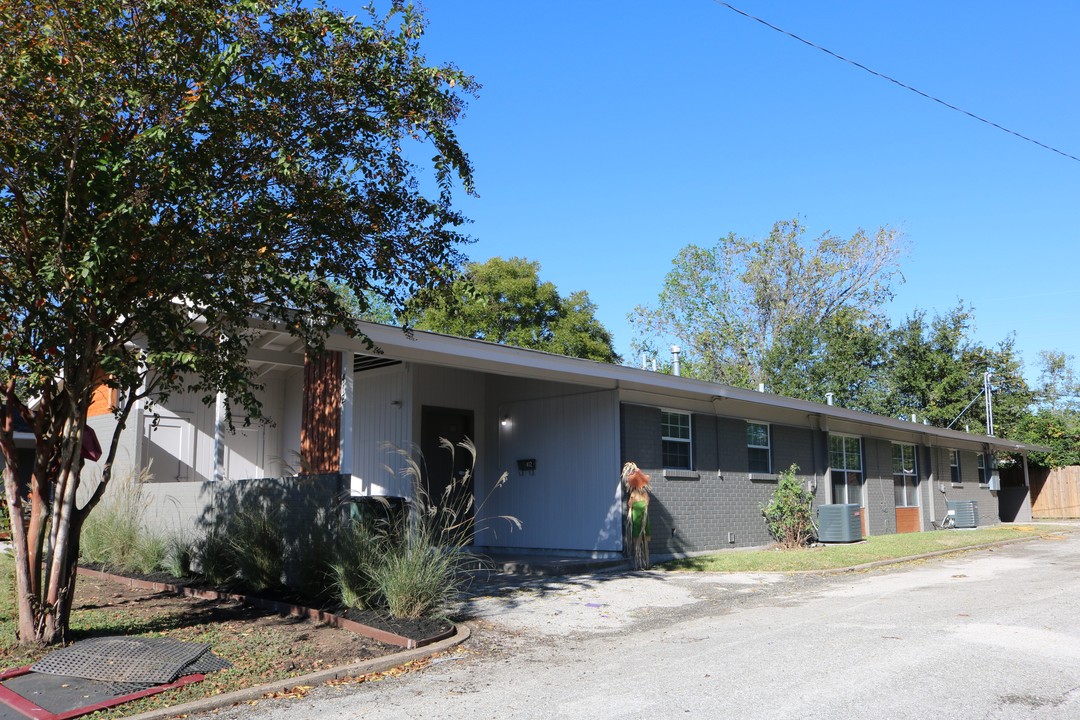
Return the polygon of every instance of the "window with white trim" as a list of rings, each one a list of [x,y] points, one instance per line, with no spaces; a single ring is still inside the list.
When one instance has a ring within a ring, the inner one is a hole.
[[[918,507],[918,480],[915,449],[915,445],[893,443],[892,450],[895,507]]]
[[[661,410],[662,457],[663,468],[678,469],[692,469],[691,414],[673,411]]]
[[[958,485],[962,483],[962,479],[959,452],[956,450],[950,450],[950,466],[951,480],[954,485]]]
[[[990,474],[987,465],[985,454],[981,453],[977,455],[978,479],[980,485],[988,485],[990,480]]]
[[[771,463],[770,428],[768,424],[748,422],[747,427],[748,468],[750,473],[763,473],[767,474],[772,472]]]
[[[832,503],[846,503],[862,505],[863,469],[861,454],[861,438],[856,436],[829,435],[830,466],[832,482]]]

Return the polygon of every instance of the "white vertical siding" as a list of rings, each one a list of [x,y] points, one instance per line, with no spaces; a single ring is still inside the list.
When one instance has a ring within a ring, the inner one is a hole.
[[[286,468],[290,466],[283,451],[282,434],[282,422],[284,413],[286,388],[284,380],[287,371],[276,370],[262,378],[264,386],[261,398],[263,405],[263,414],[270,422],[261,426],[261,440],[262,446],[259,466],[261,473],[254,477],[279,477],[286,474]]]
[[[400,472],[404,465],[403,458],[393,450],[398,449],[410,450],[413,442],[412,427],[412,395],[410,386],[411,374],[406,365],[356,373],[354,395],[354,439],[352,490],[353,494],[407,496],[410,490],[408,480],[401,477]]]
[[[169,397],[167,403],[154,405],[151,411],[143,411],[140,429],[141,455],[143,462],[149,464],[149,471],[156,482],[203,481],[213,479],[213,451],[214,417],[213,408],[207,408],[194,393],[175,393]],[[154,415],[158,416],[158,423],[154,426]]]
[[[509,418],[506,426],[499,426],[498,472],[509,471],[508,482],[493,493],[479,521],[478,544],[492,547],[600,551],[621,550],[620,517],[618,502],[618,456],[619,434],[618,402],[613,390],[505,403],[498,411]],[[522,522],[522,529],[509,532],[505,524],[492,517],[511,514]],[[518,459],[536,459],[536,474],[518,474]]]
[[[278,419],[279,457],[286,468],[298,469],[300,461],[300,446],[303,397],[303,372],[302,367],[285,372],[280,378],[282,385],[282,409]],[[280,474],[291,474],[287,469]]]

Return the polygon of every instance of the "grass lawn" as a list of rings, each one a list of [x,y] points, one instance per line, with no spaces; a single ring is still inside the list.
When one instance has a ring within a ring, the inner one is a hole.
[[[855,544],[833,544],[819,547],[790,550],[773,549],[742,551],[726,551],[714,554],[671,561],[659,565],[660,569],[676,571],[725,572],[783,572],[839,569],[878,561],[894,559],[941,551],[956,550],[998,541],[1042,536],[1074,531],[1070,526],[1034,525],[1002,525],[971,530],[950,530],[876,536]]]

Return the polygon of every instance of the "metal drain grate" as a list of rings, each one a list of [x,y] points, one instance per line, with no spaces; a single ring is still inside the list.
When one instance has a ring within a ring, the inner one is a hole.
[[[172,682],[185,673],[195,672],[185,669],[209,650],[208,644],[183,642],[165,638],[140,638],[106,637],[85,640],[47,655],[29,668],[34,672],[71,676],[120,683],[137,683],[153,685]]]

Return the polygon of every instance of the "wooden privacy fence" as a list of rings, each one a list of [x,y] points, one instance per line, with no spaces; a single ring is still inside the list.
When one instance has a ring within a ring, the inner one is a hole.
[[[1038,471],[1034,469],[1030,475],[1033,517],[1037,519],[1072,518],[1080,518],[1080,466],[1069,466],[1045,471]]]

